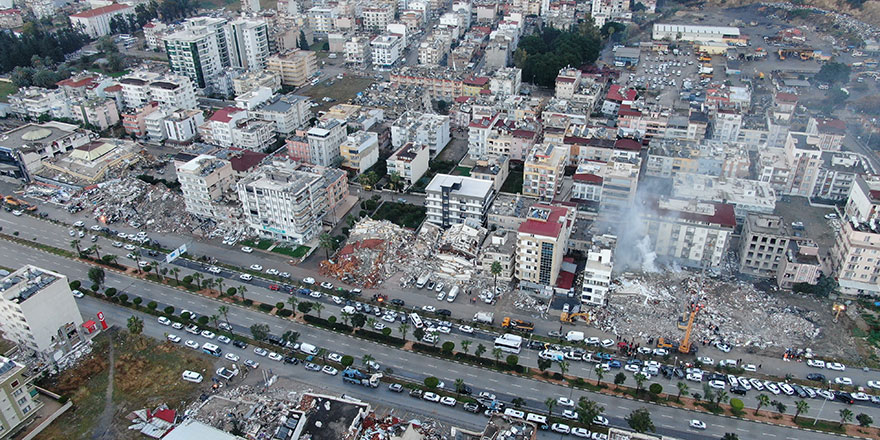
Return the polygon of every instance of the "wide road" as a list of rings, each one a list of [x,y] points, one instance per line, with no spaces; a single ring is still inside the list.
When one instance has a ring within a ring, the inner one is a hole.
[[[372,355],[382,366],[392,366],[396,374],[419,381],[428,376],[435,376],[450,385],[460,377],[477,391],[488,390],[509,401],[516,397],[526,398],[528,408],[543,410],[546,397],[570,396],[575,399],[585,395],[605,406],[608,417],[614,425],[625,426],[623,419],[632,410],[645,405],[620,398],[576,390],[429,357],[306,326],[253,310],[232,306],[229,317],[237,332],[243,332],[255,322],[266,323],[273,334],[281,335],[287,330],[294,330],[300,333],[300,341],[312,343],[360,359],[366,354]],[[678,409],[656,406],[650,409],[661,433],[682,438],[704,438],[707,434],[719,437],[726,432],[740,432],[746,438],[761,438],[766,435],[789,439],[823,439],[831,436],[702,414],[698,415]],[[172,304],[179,309],[184,307],[201,315],[217,314],[219,302],[166,287],[107,271],[106,284],[128,294],[141,296],[145,302],[153,300],[163,305]],[[85,279],[89,265],[58,257],[6,242],[0,242],[0,265],[14,267],[30,263],[66,274],[75,279]],[[119,306],[89,298],[79,300],[83,316],[91,320],[99,310],[121,325],[132,312]],[[686,427],[686,421],[696,416],[709,425],[708,433],[693,433]],[[834,419],[839,403],[828,402],[824,413],[827,418]],[[854,412],[864,412],[880,419],[875,407],[857,407]],[[821,402],[812,400],[810,414],[815,415]],[[252,352],[242,353],[243,359],[258,359]],[[152,328],[155,318],[144,316],[145,322]],[[164,327],[161,333],[173,332],[172,328]],[[206,342],[199,336],[192,338],[200,342]],[[192,335],[181,333],[182,338],[186,339]],[[272,361],[260,359],[262,364]],[[664,383],[667,390],[672,387]]]

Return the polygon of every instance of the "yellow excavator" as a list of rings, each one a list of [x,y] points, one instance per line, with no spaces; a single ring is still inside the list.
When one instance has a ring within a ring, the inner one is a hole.
[[[590,321],[590,315],[588,312],[576,313],[562,312],[560,316],[560,321],[567,323],[573,323],[576,318],[582,317],[588,324]]]
[[[686,354],[696,352],[696,347],[692,346],[691,339],[695,317],[702,307],[700,304],[695,303],[690,306],[691,309],[685,330],[685,335],[678,347],[678,352]]]

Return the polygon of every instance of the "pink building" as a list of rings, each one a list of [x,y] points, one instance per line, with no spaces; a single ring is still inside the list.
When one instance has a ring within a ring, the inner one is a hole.
[[[289,157],[298,161],[311,163],[311,153],[307,138],[307,133],[303,130],[296,130],[295,135],[287,138],[286,143],[287,153]]]

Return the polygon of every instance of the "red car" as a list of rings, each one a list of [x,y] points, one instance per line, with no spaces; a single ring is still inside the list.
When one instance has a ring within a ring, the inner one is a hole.
[[[278,291],[280,288],[278,284],[271,284],[270,286],[269,284],[269,289],[274,291]]]

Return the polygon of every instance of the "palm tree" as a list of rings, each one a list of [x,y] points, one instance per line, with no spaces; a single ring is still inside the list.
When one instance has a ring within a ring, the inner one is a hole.
[[[762,406],[765,406],[770,404],[770,397],[765,394],[759,394],[756,398],[757,402],[757,406],[754,413],[757,416],[758,412]]]
[[[80,243],[82,242],[78,239],[75,239],[70,242],[70,247],[76,250],[78,256],[82,253],[80,247]]]
[[[313,304],[312,309],[315,310],[316,313],[318,318],[321,318],[321,312],[324,307],[321,303],[316,302],[314,303]]]
[[[246,286],[241,285],[237,287],[237,291],[238,293],[241,297],[242,301],[244,301],[246,300],[244,295],[247,291],[247,290]]]
[[[216,277],[214,281],[218,289],[220,295],[222,296],[224,291],[223,287],[224,285],[224,279],[221,277]]]
[[[841,420],[840,424],[840,428],[842,428],[845,423],[848,423],[852,421],[853,417],[853,412],[847,408],[842,408],[844,409],[839,410],[840,420]]]
[[[677,401],[681,402],[680,401],[680,398],[682,394],[687,394],[689,390],[689,387],[687,383],[683,382],[678,382],[677,385],[678,392]]]
[[[566,374],[570,367],[570,363],[566,361],[560,361],[559,363],[559,367],[564,380],[565,373]]]
[[[393,185],[395,189],[400,189],[398,186],[401,180],[401,178],[400,174],[395,171],[390,174],[389,178],[389,182]]]
[[[232,327],[231,326],[228,319],[229,307],[225,305],[222,305],[218,307],[218,313],[222,315],[230,329]]]
[[[475,355],[478,357],[482,356],[482,354],[484,354],[486,350],[486,347],[482,344],[478,344],[478,345],[475,350]]]
[[[492,349],[492,354],[495,359],[497,365],[501,358],[503,354],[503,350],[500,349],[502,348],[496,347]]]
[[[347,327],[351,319],[352,315],[351,313],[343,312],[341,314],[342,319]]]
[[[325,250],[325,255],[327,260],[329,260],[329,252],[335,250],[336,244],[335,240],[330,234],[326,233],[319,234],[319,246]]]
[[[199,272],[195,272],[192,274],[192,278],[196,286],[199,287],[201,286],[201,281],[204,277],[204,275]]]
[[[548,397],[544,402],[545,406],[547,406],[549,416],[552,417],[552,413],[553,407],[557,404],[557,400],[556,399],[552,397]]]
[[[144,324],[142,319],[134,315],[133,315],[127,319],[127,327],[130,333],[136,335],[140,334],[143,330]]]
[[[111,265],[117,262],[118,257],[116,255],[110,254],[106,254],[103,259],[106,263]]]
[[[460,378],[456,378],[454,382],[456,393],[459,396],[464,385],[464,380]]]
[[[292,311],[293,309],[294,315],[297,311],[297,306],[299,302],[299,301],[295,296],[292,296],[288,297],[287,302],[291,307]]]
[[[596,370],[597,378],[596,387],[600,386],[600,383],[604,376],[605,372],[603,368],[597,368]]]
[[[95,253],[98,260],[102,259],[99,252],[101,248],[101,246],[97,244],[94,244],[91,248],[94,252]]]
[[[497,276],[501,274],[503,269],[499,261],[495,261],[491,264],[490,268],[490,272],[493,276],[493,280],[494,286],[497,292]]]
[[[214,323],[214,327],[217,328],[219,327],[219,316],[217,315],[211,315],[209,319],[210,321]]]
[[[719,409],[720,403],[725,402],[728,400],[728,393],[724,390],[718,390],[715,394],[715,407]]]
[[[369,318],[367,318],[365,322],[366,326],[370,328],[374,328],[378,321],[375,318],[371,317]]]
[[[795,412],[793,420],[796,423],[798,416],[802,413],[806,413],[809,409],[809,405],[806,401],[802,400],[799,400],[796,404]]]
[[[140,271],[140,262],[139,258],[141,255],[139,250],[135,250],[131,252],[131,256],[135,258],[136,264],[136,269],[139,273]]]
[[[370,371],[372,370],[371,363],[375,361],[375,359],[372,355],[368,354],[364,354],[362,358],[362,364]]]
[[[180,284],[178,277],[178,276],[180,272],[180,268],[177,267],[173,267],[169,269],[169,272],[173,274],[175,279],[176,284]]]
[[[460,344],[461,346],[462,351],[467,354],[469,350],[469,346],[473,343],[472,342],[471,340],[464,339],[466,340],[462,340]]]
[[[634,379],[636,383],[637,387],[636,391],[637,393],[642,390],[641,389],[644,383],[647,379],[647,378],[644,374],[640,373],[636,373],[634,376]]]
[[[407,332],[409,328],[409,324],[405,323],[407,322],[402,322],[398,327],[398,331],[402,334],[402,337],[405,341],[407,333]]]

